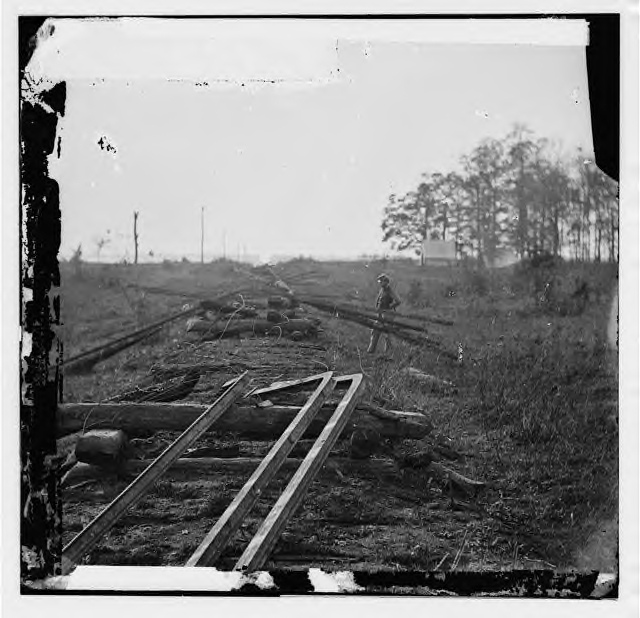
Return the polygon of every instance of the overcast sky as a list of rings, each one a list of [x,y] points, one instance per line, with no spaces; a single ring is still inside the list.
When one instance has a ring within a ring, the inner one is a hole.
[[[67,78],[67,112],[59,124],[62,157],[50,159],[50,173],[61,183],[62,257],[82,242],[86,259],[95,259],[97,238],[111,238],[100,254],[103,260],[133,258],[132,211],[139,210],[140,257],[200,259],[200,208],[205,207],[205,258],[246,253],[266,259],[275,254],[352,257],[385,251],[380,230],[382,211],[390,194],[414,189],[424,171],[448,171],[484,137],[503,137],[515,122],[526,123],[538,136],[560,141],[567,151],[581,146],[588,156],[592,151],[584,46],[438,44],[324,37],[277,43],[265,29],[259,41],[251,38],[218,40],[194,37],[172,42],[186,53],[167,70],[170,81],[157,74],[157,65],[138,61],[138,51],[120,50],[127,67],[119,78],[89,69]],[[93,46],[89,59],[123,48],[113,31]],[[191,76],[188,58],[211,58],[211,81]],[[243,81],[260,73],[246,68],[278,66],[275,83]],[[163,54],[168,39],[157,36],[154,49],[147,39],[140,43],[146,54]],[[72,52],[68,43],[61,37],[58,47]],[[135,40],[136,32],[126,32],[127,41]]]

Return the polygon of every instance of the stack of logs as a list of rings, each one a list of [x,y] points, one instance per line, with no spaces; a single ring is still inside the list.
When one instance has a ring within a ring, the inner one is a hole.
[[[305,315],[295,301],[279,296],[270,296],[265,305],[259,308],[258,303],[247,304],[243,303],[225,303],[209,300],[201,300],[197,314],[187,322],[187,332],[194,333],[203,341],[242,336],[262,336],[286,337],[298,341],[303,339],[314,338],[319,334],[321,321],[317,318]]]

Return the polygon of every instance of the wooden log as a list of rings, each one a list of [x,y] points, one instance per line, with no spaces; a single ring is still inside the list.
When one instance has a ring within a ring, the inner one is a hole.
[[[127,458],[130,453],[130,446],[126,435],[122,430],[104,429],[90,431],[80,436],[75,447],[75,456],[79,462],[89,463],[103,466],[116,468],[120,467]]]
[[[151,431],[182,431],[201,415],[206,406],[193,404],[129,403],[70,403],[57,406],[58,437],[82,430],[86,420],[86,428],[104,428],[121,429],[131,437],[146,435]],[[298,406],[272,406],[265,409],[236,403],[217,422],[210,430],[219,433],[233,433],[248,439],[277,440],[300,410]],[[374,417],[368,413],[357,409],[342,433],[343,438],[349,437],[356,428],[369,428],[376,431],[384,438],[421,439],[433,431],[429,421],[417,422],[397,415],[394,420]],[[324,405],[305,433],[305,437],[317,437],[332,414],[332,405]]]
[[[434,461],[427,467],[427,473],[443,481],[452,485],[466,493],[470,493],[472,494],[486,486],[486,483],[474,480],[464,476],[439,463]]]
[[[386,409],[371,403],[362,403],[357,406],[356,410],[366,411],[375,416],[382,419],[394,422],[410,421],[431,426],[433,428],[432,424],[425,415],[419,412],[415,412],[394,410],[388,410]]]
[[[205,341],[207,337],[214,338],[237,336],[244,333],[255,333],[258,335],[262,335],[275,325],[263,319],[251,319],[232,317],[234,318],[223,318],[214,322],[208,320],[198,319],[194,319],[188,322],[187,327],[187,332],[197,334],[203,337]]]
[[[77,432],[69,433],[60,438],[56,442],[56,452],[58,456],[63,457],[67,457],[72,454],[75,454],[75,447],[78,441],[82,434],[82,430]]]
[[[429,374],[427,374],[420,370],[409,366],[408,368],[404,369],[402,373],[425,385],[433,391],[440,392],[456,392],[457,390],[456,386],[452,383],[448,381]]]
[[[218,458],[206,457],[208,458],[178,458],[163,475],[163,479],[179,481],[210,478],[220,474],[229,474],[248,478],[258,467],[264,459],[256,457]],[[383,475],[393,475],[398,473],[398,467],[394,461],[383,459],[356,460],[347,458],[331,458],[326,461],[321,473],[335,478],[338,470],[349,475],[358,474],[368,474],[379,478]],[[79,462],[67,475],[62,487],[71,487],[87,481],[96,480],[112,481],[117,478],[116,473],[110,469]],[[129,478],[137,476],[149,466],[152,460],[128,460],[118,473],[120,478]],[[298,469],[303,459],[289,456],[283,463],[280,471],[290,473]]]

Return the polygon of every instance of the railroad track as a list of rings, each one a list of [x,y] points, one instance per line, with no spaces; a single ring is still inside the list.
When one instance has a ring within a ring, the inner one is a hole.
[[[300,439],[334,390],[345,391],[317,439],[271,510],[235,565],[234,570],[257,571],[264,565],[277,542],[286,524],[298,507],[346,425],[362,393],[364,384],[362,374],[335,376],[330,371],[299,380],[276,383],[269,387],[249,390],[243,397],[316,385],[315,389],[228,507],[202,541],[185,566],[214,566],[233,536],[240,528],[262,493],[284,464],[289,454]],[[140,501],[170,467],[199,437],[213,425],[240,396],[249,382],[249,376],[247,372],[223,385],[223,393],[169,446],[140,474],[91,522],[62,549],[62,572],[67,575],[130,508]]]

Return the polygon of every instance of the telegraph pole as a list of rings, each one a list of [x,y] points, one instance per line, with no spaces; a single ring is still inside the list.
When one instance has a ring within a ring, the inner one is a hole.
[[[205,210],[203,205],[201,208],[201,264],[204,264],[204,210]]]
[[[134,210],[134,245],[135,253],[134,262],[137,266],[138,262],[138,244],[139,240],[137,224],[138,222],[139,212]]]

